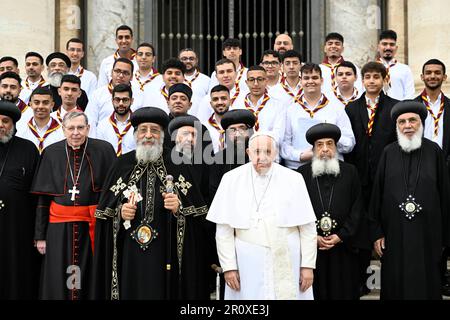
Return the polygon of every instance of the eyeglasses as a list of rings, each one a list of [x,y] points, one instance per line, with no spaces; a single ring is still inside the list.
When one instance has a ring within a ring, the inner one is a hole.
[[[75,126],[65,127],[63,128],[69,132],[74,132],[75,130],[80,131],[82,131],[86,129],[88,127],[85,125],[81,125],[79,126]]]
[[[118,104],[122,101],[125,105],[126,104],[130,103],[131,99],[128,97],[121,98],[119,97],[115,97],[113,98],[113,102],[114,102]]]
[[[129,71],[125,71],[118,69],[114,69],[113,72],[118,75],[123,75],[125,77],[131,76],[131,73]]]
[[[251,77],[252,78],[247,78],[247,80],[251,83],[255,82],[256,80],[259,83],[263,82],[267,79],[263,77],[259,77],[255,78]]]
[[[248,128],[244,128],[240,127],[242,128],[228,128],[227,131],[231,134],[237,134],[235,133],[243,134],[247,132]]]
[[[140,128],[137,131],[139,135],[144,135],[148,133],[149,131],[153,136],[157,136],[161,134],[161,131],[157,129],[153,128],[149,128],[144,127]]]
[[[280,65],[280,62],[278,61],[264,61],[260,63],[264,66],[272,66],[274,67]]]
[[[196,57],[182,57],[179,59],[183,62],[191,61],[192,62],[196,60]]]

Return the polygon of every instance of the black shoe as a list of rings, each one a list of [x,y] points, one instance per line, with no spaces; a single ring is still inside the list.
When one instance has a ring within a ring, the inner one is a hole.
[[[443,285],[442,288],[442,295],[446,296],[450,296],[450,284],[446,283],[448,284]]]
[[[360,286],[359,293],[360,291],[360,297],[362,297],[370,293],[372,291],[366,286],[368,285],[363,284],[365,285]]]

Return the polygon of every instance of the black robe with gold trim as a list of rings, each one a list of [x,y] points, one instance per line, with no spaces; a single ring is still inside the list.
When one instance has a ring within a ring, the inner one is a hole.
[[[205,245],[209,241],[208,222],[205,218],[208,208],[199,184],[198,176],[190,165],[172,165],[170,159],[170,151],[164,150],[164,156],[152,164],[138,164],[135,158],[135,150],[120,157],[105,184],[105,190],[100,200],[96,214],[97,218],[93,280],[91,294],[93,299],[131,300],[146,299],[160,300],[165,299],[209,299],[208,281],[209,263]],[[123,193],[135,184],[144,199],[138,203],[135,219],[131,221],[131,229],[125,230],[121,216],[121,206],[128,200]],[[165,190],[165,179],[168,174],[174,177],[175,190],[182,203],[177,218],[164,208],[162,194]],[[131,235],[137,229],[144,218],[152,215],[150,225],[158,234],[145,250],[140,245]],[[170,271],[165,270],[167,263],[171,265]]]

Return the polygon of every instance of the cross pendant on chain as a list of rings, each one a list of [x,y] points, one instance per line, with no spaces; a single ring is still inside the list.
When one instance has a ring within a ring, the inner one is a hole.
[[[77,193],[78,194],[80,193],[79,189],[78,191],[76,187],[75,184],[71,190],[69,190],[70,195],[71,194],[72,194],[71,199],[71,201],[75,201],[75,197]]]

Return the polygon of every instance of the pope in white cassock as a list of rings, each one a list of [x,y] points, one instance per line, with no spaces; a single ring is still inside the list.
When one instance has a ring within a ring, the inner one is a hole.
[[[312,284],[317,252],[316,220],[303,177],[298,173],[274,163],[278,152],[273,134],[260,132],[250,137],[248,153],[251,162],[227,173],[223,177],[209,211],[207,219],[217,224],[216,239],[219,261],[223,269],[226,284],[225,293],[225,300],[302,300],[313,299]]]

